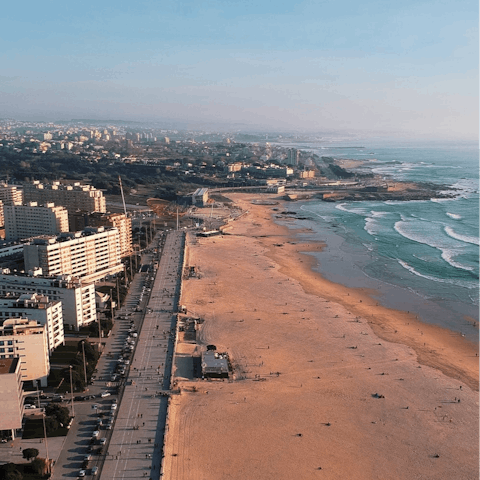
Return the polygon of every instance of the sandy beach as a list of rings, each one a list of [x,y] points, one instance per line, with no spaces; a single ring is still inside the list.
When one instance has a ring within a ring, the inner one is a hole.
[[[414,312],[405,313],[378,306],[365,289],[351,289],[328,281],[312,270],[313,257],[302,253],[324,248],[320,243],[302,244],[286,227],[275,224],[272,219],[272,205],[252,205],[252,195],[236,194],[229,197],[248,213],[233,223],[225,235],[198,239],[188,247],[188,264],[196,267],[201,276],[184,281],[182,302],[190,312],[204,319],[198,331],[198,345],[179,342],[176,375],[181,394],[172,396],[164,466],[165,478],[173,480],[241,479],[478,479],[478,346],[447,330],[419,323]],[[192,379],[188,358],[209,344],[215,344],[218,350],[228,352],[234,367],[233,379],[208,381]]]

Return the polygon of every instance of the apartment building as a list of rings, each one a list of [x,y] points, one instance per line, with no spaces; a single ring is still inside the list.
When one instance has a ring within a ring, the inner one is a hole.
[[[68,274],[76,276],[86,283],[94,282],[109,275],[117,273],[123,270],[123,265],[120,258],[119,234],[117,228],[89,227],[80,232],[70,233],[63,233],[56,237],[35,238],[30,244],[24,246],[24,262],[26,271],[41,268],[45,276]]]
[[[74,231],[82,230],[87,227],[99,227],[101,226],[117,228],[119,235],[120,257],[124,257],[130,255],[132,248],[132,219],[121,213],[102,213],[98,212],[92,213],[82,212],[78,212],[70,215],[70,222],[71,230]]]
[[[22,186],[18,185],[11,185],[4,182],[0,182],[0,201],[2,201],[4,205],[19,205],[23,204],[23,193]]]
[[[47,387],[47,378],[50,371],[49,354],[46,330],[46,326],[38,323],[37,321],[20,318],[13,318],[5,321],[0,329],[0,363],[7,359],[18,357],[21,363],[20,368],[22,382],[29,381],[38,381],[42,387]]]
[[[80,282],[79,279],[68,275],[64,275],[49,277],[41,276],[41,270],[37,270],[28,275],[12,275],[8,269],[0,270],[0,296],[4,297],[8,294],[15,296],[19,296],[26,293],[35,293],[48,298],[49,301],[60,301],[62,306],[62,317],[64,330],[76,330],[97,320],[95,301],[95,288],[93,283],[88,283]]]
[[[19,358],[0,358],[0,402],[2,406],[2,415],[0,415],[0,430],[11,430],[12,439],[15,439],[15,431],[22,427],[22,423],[24,408],[23,385],[21,373],[21,362]]]
[[[62,302],[58,300],[50,300],[47,296],[43,296],[35,293],[26,293],[19,295],[15,295],[9,294],[5,297],[0,297],[0,325],[5,324],[6,320],[14,318],[24,318],[37,321],[40,325],[45,325],[49,353],[50,355],[57,346],[64,344],[64,332]]]
[[[53,203],[47,203],[41,207],[37,202],[30,202],[26,205],[4,205],[4,214],[5,236],[7,241],[15,240],[43,235],[54,235],[63,232],[68,232],[69,228],[68,221],[68,213],[65,207],[57,206]]]
[[[23,184],[24,194],[24,202],[36,201],[40,204],[50,202],[63,206],[67,209],[69,214],[79,211],[96,212],[106,212],[106,200],[102,192],[89,185],[84,185],[77,182],[72,185],[65,185],[55,181],[51,184],[43,184],[38,181]]]

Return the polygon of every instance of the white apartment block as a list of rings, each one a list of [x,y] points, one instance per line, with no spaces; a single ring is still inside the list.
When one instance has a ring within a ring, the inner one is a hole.
[[[34,293],[27,293],[15,296],[10,294],[5,297],[0,297],[0,325],[5,324],[6,320],[14,318],[24,318],[37,321],[40,325],[45,325],[49,353],[50,355],[57,346],[64,344],[64,332],[62,302],[58,300],[51,300],[47,297]]]
[[[87,221],[89,226],[97,227],[102,226],[111,226],[117,229],[119,233],[119,238],[120,256],[123,257],[130,255],[132,250],[132,219],[121,213],[101,214],[99,213],[89,214],[85,220]]]
[[[66,274],[78,277],[85,282],[94,282],[109,275],[117,273],[123,270],[123,264],[121,263],[119,243],[119,234],[117,228],[89,227],[80,232],[62,234],[57,237],[45,238],[35,238],[32,243],[24,246],[24,262],[26,271],[41,268],[44,275],[49,276]]]
[[[6,358],[0,360],[0,403],[2,406],[2,413],[0,416],[0,430],[10,430],[14,439],[15,430],[22,428],[22,423],[24,408],[23,385],[21,371],[21,362],[19,358]]]
[[[11,185],[1,181],[0,186],[0,199],[4,205],[10,205],[23,204],[23,193],[22,186],[18,185]]]
[[[67,330],[76,330],[97,320],[95,300],[95,288],[93,283],[81,283],[79,279],[67,275],[63,275],[55,277],[48,277],[28,275],[12,275],[8,269],[0,270],[0,296],[4,297],[8,294],[15,296],[27,293],[35,293],[47,297],[51,301],[61,301],[64,329]],[[38,271],[34,273],[38,275]]]
[[[33,237],[43,235],[52,235],[64,232],[68,232],[68,212],[65,207],[59,206],[55,206],[54,203],[47,203],[43,206],[39,206],[37,202],[30,202],[26,205],[4,205],[4,214],[5,236],[7,241]]]
[[[39,381],[42,387],[47,386],[47,378],[50,371],[49,355],[47,342],[46,327],[33,320],[13,318],[15,319],[6,320],[0,330],[0,363],[5,359],[17,357],[22,361],[20,368],[22,381]]]
[[[106,212],[106,200],[102,192],[89,185],[83,185],[77,182],[72,185],[64,185],[59,182],[55,182],[45,185],[37,181],[23,184],[24,194],[24,201],[35,201],[39,203],[53,202],[57,205],[64,206],[70,214],[77,211],[98,212]]]

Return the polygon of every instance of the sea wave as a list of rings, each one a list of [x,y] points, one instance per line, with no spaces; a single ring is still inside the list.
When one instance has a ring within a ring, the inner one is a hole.
[[[411,273],[415,275],[435,282],[455,285],[470,289],[477,288],[475,283],[472,284],[462,281],[447,279],[435,277],[430,275],[426,275],[419,272],[413,267],[401,259],[397,259],[397,262],[404,268]]]
[[[453,259],[459,252],[455,250],[451,249],[440,249],[442,253],[441,254],[442,259],[455,268],[467,271],[472,271],[475,269],[472,267],[470,267],[462,264],[458,262]]]
[[[444,230],[450,237],[463,242],[478,245],[480,245],[480,239],[477,237],[465,235],[460,234],[456,232],[449,226],[444,226]]]
[[[463,217],[461,215],[448,212],[446,212],[446,215],[453,219],[457,220],[461,220]]]
[[[377,221],[373,218],[368,216],[365,220],[364,230],[369,234],[373,236],[377,236],[380,232],[381,227]]]
[[[349,213],[357,214],[358,215],[363,216],[367,215],[366,209],[362,208],[348,208],[346,207],[350,204],[346,203],[340,203],[335,206],[336,209]]]

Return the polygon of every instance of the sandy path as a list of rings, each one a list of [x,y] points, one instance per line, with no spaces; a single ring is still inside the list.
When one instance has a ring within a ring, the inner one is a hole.
[[[237,379],[233,382],[180,382],[184,392],[172,398],[165,462],[165,478],[172,479],[377,479],[467,479],[478,478],[478,398],[475,381],[478,377],[478,365],[471,346],[439,329],[430,330],[397,312],[379,310],[362,291],[351,290],[323,281],[309,270],[308,258],[296,252],[319,247],[292,245],[286,229],[271,223],[269,207],[247,205],[251,213],[235,223],[229,235],[201,240],[189,248],[190,263],[200,270],[202,278],[186,280],[182,303],[205,319],[201,332],[202,342],[216,344],[218,349],[228,351],[233,359]],[[369,319],[384,338],[378,338],[365,318]],[[453,369],[447,371],[449,356],[456,356]],[[402,344],[383,340],[387,335],[393,340],[415,346],[416,350]],[[434,368],[429,364],[442,366],[449,376]],[[197,393],[187,392],[195,384]],[[235,196],[241,203],[247,197]],[[417,361],[418,350],[422,364]]]

